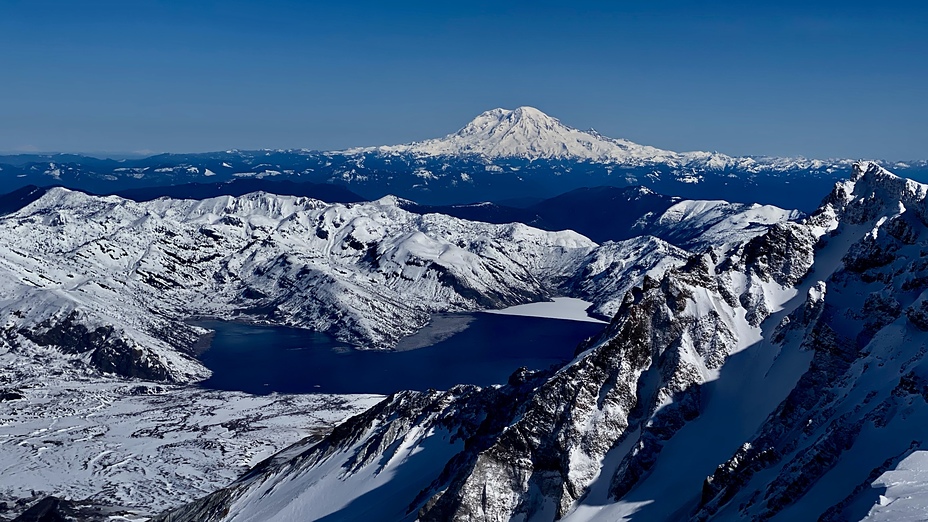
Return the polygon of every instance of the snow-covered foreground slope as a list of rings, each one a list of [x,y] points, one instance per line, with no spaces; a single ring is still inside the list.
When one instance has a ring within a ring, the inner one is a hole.
[[[545,232],[519,224],[491,225],[431,214],[422,216],[404,212],[390,198],[358,205],[327,204],[316,200],[259,193],[200,201],[162,200],[138,203],[113,197],[102,198],[55,188],[23,210],[0,219],[0,317],[3,335],[10,343],[58,346],[99,370],[127,376],[181,382],[202,378],[206,371],[190,357],[204,331],[182,322],[193,315],[259,320],[325,331],[366,348],[387,347],[426,324],[431,313],[501,307],[546,299],[596,245],[573,232]]]
[[[869,500],[869,502],[860,502],[862,509],[870,508],[864,520],[870,522],[916,522],[928,519],[928,451],[914,451],[896,465],[893,469],[882,474],[873,483],[870,491],[861,500]]]
[[[838,185],[817,213],[802,221],[775,224],[760,233],[701,252],[675,251],[654,240],[613,247],[641,260],[667,252],[682,258],[647,276],[625,294],[607,331],[578,349],[576,359],[557,371],[516,373],[505,386],[485,389],[459,387],[446,392],[397,394],[342,425],[320,442],[295,447],[222,490],[167,516],[166,520],[289,520],[293,517],[364,521],[375,511],[382,520],[745,520],[850,520],[867,515],[871,487],[922,444],[927,412],[928,277],[927,186],[898,178],[873,164],[863,163],[852,180]],[[611,272],[598,267],[589,277]]]

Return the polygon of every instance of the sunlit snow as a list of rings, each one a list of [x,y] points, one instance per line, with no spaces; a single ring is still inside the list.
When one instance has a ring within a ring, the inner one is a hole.
[[[549,302],[540,302],[514,306],[498,310],[488,310],[487,313],[533,317],[537,317],[581,321],[605,323],[605,321],[589,316],[586,311],[592,303],[577,298],[559,297]]]

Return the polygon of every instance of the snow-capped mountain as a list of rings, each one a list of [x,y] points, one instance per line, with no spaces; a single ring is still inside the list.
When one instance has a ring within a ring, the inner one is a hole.
[[[675,161],[679,157],[675,153],[633,143],[627,140],[619,140],[608,138],[592,131],[582,131],[566,126],[556,119],[535,108],[526,106],[511,110],[498,108],[482,113],[460,130],[443,138],[402,145],[350,149],[344,152],[351,154],[375,152],[386,154],[411,154],[417,156],[459,156],[474,155],[489,159],[495,158],[552,159],[564,159],[616,163]]]
[[[478,156],[487,160],[513,158],[529,160],[559,160],[580,161],[637,167],[651,165],[670,165],[678,167],[696,167],[715,170],[738,169],[748,172],[775,170],[820,169],[827,166],[849,166],[849,160],[809,160],[802,158],[733,157],[715,152],[675,152],[635,143],[629,140],[606,137],[593,130],[583,131],[564,125],[558,120],[533,107],[525,106],[512,109],[497,108],[482,113],[460,130],[445,137],[400,145],[348,149],[343,153],[351,155],[374,153],[390,155],[411,155],[415,157],[441,157]]]
[[[296,444],[223,489],[158,520],[286,520],[334,517],[344,520],[536,520],[857,520],[868,513],[885,520],[893,499],[874,494],[873,484],[892,484],[892,470],[901,463],[917,463],[928,418],[928,265],[921,261],[928,256],[928,186],[897,177],[873,163],[859,163],[851,180],[838,184],[817,211],[803,220],[770,223],[733,240],[713,234],[694,252],[646,238],[609,246],[617,258],[610,260],[606,249],[591,252],[586,275],[591,281],[633,272],[618,262],[627,258],[638,280],[623,296],[607,331],[577,348],[576,359],[556,371],[517,371],[506,386],[482,389],[468,386],[427,393],[401,392],[343,424],[323,440]],[[612,288],[629,287],[617,280]]]

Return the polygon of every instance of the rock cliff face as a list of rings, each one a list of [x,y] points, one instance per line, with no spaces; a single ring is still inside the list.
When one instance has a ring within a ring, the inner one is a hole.
[[[923,427],[928,419],[928,262],[928,186],[897,177],[874,164],[859,163],[851,180],[837,184],[815,213],[799,221],[769,223],[754,234],[698,243],[700,250],[689,251],[653,238],[606,245],[591,253],[583,270],[569,284],[597,300],[583,282],[598,281],[601,288],[628,289],[621,300],[602,299],[598,306],[615,314],[605,333],[578,347],[575,359],[552,373],[516,373],[505,387],[393,396],[367,414],[353,419],[322,443],[295,448],[313,459],[284,459],[289,469],[257,470],[217,497],[206,497],[226,509],[207,520],[284,520],[295,512],[349,520],[362,518],[361,504],[389,506],[387,518],[433,520],[679,520],[858,519],[867,513],[870,483],[924,444]],[[183,508],[166,516],[172,520],[194,520],[203,513]],[[414,456],[443,459],[441,466],[421,467]],[[333,494],[324,506],[311,500]],[[272,485],[287,482],[286,496]],[[379,482],[385,474],[401,480]]]
[[[808,512],[820,514],[826,521],[859,518],[869,507],[854,502],[875,478],[869,475],[923,444],[923,433],[916,426],[926,421],[926,340],[923,318],[928,265],[922,261],[928,254],[925,231],[928,220],[926,186],[896,177],[873,165],[860,165],[854,180],[836,187],[812,222],[829,223],[833,230],[823,241],[822,250],[841,243],[849,244],[832,274],[810,289],[804,305],[782,320],[773,341],[782,346],[797,344],[811,355],[811,364],[790,393],[743,447],[706,479],[696,519],[719,517],[765,519]]]
[[[576,359],[536,389],[521,406],[522,410],[488,448],[474,453],[472,466],[460,467],[448,483],[436,484],[418,514],[422,520],[490,520],[520,518],[560,518],[570,513],[598,479],[611,480],[611,495],[619,499],[645,477],[660,456],[663,441],[700,413],[699,385],[715,377],[726,358],[760,336],[757,325],[779,304],[778,296],[790,294],[783,289],[797,283],[793,276],[783,272],[782,254],[792,252],[789,263],[811,265],[814,237],[798,224],[772,228],[767,234],[777,235],[776,249],[749,250],[750,242],[734,252],[739,261],[720,264],[709,254],[693,254],[683,265],[666,270],[658,280],[646,276],[641,285],[628,292],[607,331],[596,341],[580,349]],[[614,469],[605,465],[609,452],[619,463]],[[620,459],[616,448],[628,448]]]

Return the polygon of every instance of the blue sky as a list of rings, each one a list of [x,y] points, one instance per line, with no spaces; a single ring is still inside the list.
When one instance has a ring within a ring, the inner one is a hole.
[[[725,153],[909,159],[928,159],[928,4],[912,2],[681,2],[422,2],[202,1],[88,1],[0,0],[0,151],[201,151],[234,148],[296,148],[329,149],[404,142],[452,133],[482,111],[497,107],[534,106],[570,125],[673,150],[717,150]]]

